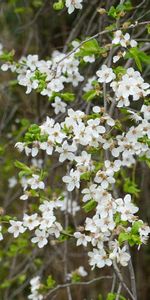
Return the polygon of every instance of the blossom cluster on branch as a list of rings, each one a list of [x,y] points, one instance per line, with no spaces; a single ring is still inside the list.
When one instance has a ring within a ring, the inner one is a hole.
[[[71,52],[65,53],[55,50],[48,60],[39,59],[38,55],[29,55],[20,58],[17,62],[11,56],[9,60],[1,46],[0,51],[4,62],[1,66],[2,72],[10,70],[16,74],[18,84],[26,88],[26,94],[36,92],[43,96],[48,96],[55,117],[47,115],[44,121],[39,124],[34,124],[30,126],[24,136],[15,145],[18,151],[24,152],[31,162],[30,166],[20,162],[16,162],[16,166],[22,170],[19,174],[23,192],[19,199],[30,204],[30,199],[39,199],[38,211],[28,211],[28,206],[21,219],[13,217],[9,221],[8,232],[16,238],[28,231],[31,242],[41,248],[49,244],[52,246],[64,236],[74,240],[74,244],[87,248],[89,263],[92,269],[112,266],[114,262],[124,267],[129,264],[131,257],[128,250],[128,246],[135,246],[139,249],[141,245],[146,243],[150,232],[150,227],[138,217],[139,209],[135,199],[133,190],[124,191],[120,182],[124,176],[124,172],[129,172],[139,163],[143,161],[150,163],[150,105],[148,96],[150,95],[150,86],[142,76],[141,64],[136,57],[134,66],[115,65],[120,61],[127,59],[134,59],[136,54],[144,55],[137,43],[128,33],[116,28],[111,35],[111,43],[104,47],[100,47],[98,41],[92,38],[85,42],[73,41],[70,46]],[[61,190],[52,197],[48,195],[47,173],[43,165],[42,154],[49,159],[54,157],[63,170],[60,182]],[[85,216],[81,224],[75,223],[73,229],[70,234],[60,216],[68,214],[75,218],[80,211]],[[43,296],[40,291],[40,277],[38,275],[30,281],[31,287],[31,293],[27,299],[43,300]],[[83,0],[65,0],[69,15],[76,9],[82,9]],[[74,272],[83,277],[87,274],[82,266]],[[11,189],[17,184],[16,178],[11,177],[8,182]],[[136,101],[141,101],[142,105],[139,110],[134,108]],[[77,96],[85,101],[82,110],[79,99],[75,102]],[[86,76],[86,71],[93,64],[92,73]],[[2,226],[0,226],[0,240],[3,240]],[[102,53],[103,62],[99,64],[99,58]],[[81,95],[77,94],[80,87]],[[76,106],[72,105],[77,102]]]

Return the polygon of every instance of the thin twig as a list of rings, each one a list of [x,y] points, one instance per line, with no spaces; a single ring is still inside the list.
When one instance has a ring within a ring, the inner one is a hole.
[[[116,298],[115,300],[119,300],[122,287],[122,284],[120,282],[117,293]]]
[[[132,261],[132,259],[130,258],[128,266],[130,275],[131,285],[131,289],[134,296],[135,300],[137,300],[137,296],[136,285],[135,275],[133,266]],[[127,250],[131,258],[131,256],[129,246],[128,244],[127,246]]]
[[[95,278],[89,281],[83,282],[77,282],[71,283],[61,284],[57,286],[52,290],[47,293],[44,297],[45,300],[48,296],[49,296],[54,292],[58,291],[60,289],[67,288],[65,287],[80,286],[86,286],[94,283],[103,279],[111,279],[114,277],[110,276],[100,276],[102,277]]]
[[[130,296],[132,300],[136,300],[132,293],[124,281],[124,280],[120,271],[115,261],[113,263],[114,270],[120,282],[125,289],[128,293]]]

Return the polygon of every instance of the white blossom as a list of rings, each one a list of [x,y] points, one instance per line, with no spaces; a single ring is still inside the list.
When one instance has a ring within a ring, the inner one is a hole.
[[[103,83],[108,83],[112,81],[112,80],[116,78],[116,76],[112,70],[112,69],[107,67],[106,65],[102,65],[101,69],[98,71],[96,73],[98,77],[98,82]]]
[[[52,103],[52,107],[54,107],[55,114],[63,113],[67,110],[66,109],[67,104],[61,100],[61,98],[57,96],[56,98],[55,96],[55,101],[56,102]]]
[[[68,13],[71,14],[73,12],[74,12],[75,9],[82,9],[82,4],[83,0],[66,0],[65,4],[68,9]]]
[[[33,174],[32,177],[27,180],[27,184],[31,186],[31,189],[35,189],[35,190],[39,188],[40,189],[44,189],[45,185],[43,181],[40,180],[40,176],[35,174]]]
[[[18,237],[20,233],[24,233],[26,230],[27,229],[23,226],[23,222],[19,221],[10,220],[10,222],[11,226],[8,228],[8,232],[13,234],[14,236],[14,238],[17,238]]]
[[[39,248],[43,248],[48,242],[47,238],[48,236],[48,232],[47,234],[45,230],[41,230],[37,229],[35,231],[35,237],[34,237],[30,240],[34,243],[37,243]]]
[[[39,221],[37,213],[31,215],[25,214],[24,213],[23,222],[23,226],[27,227],[29,230],[33,230],[35,228],[39,225]]]
[[[63,179],[63,183],[64,181],[67,185],[67,190],[69,191],[73,191],[75,187],[79,189],[80,185],[80,172],[76,170],[74,171],[72,168],[68,176],[64,176]]]

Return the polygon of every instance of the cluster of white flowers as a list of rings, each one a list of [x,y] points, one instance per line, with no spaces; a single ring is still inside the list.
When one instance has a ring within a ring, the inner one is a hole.
[[[49,235],[50,236],[55,236],[57,239],[60,235],[61,230],[62,232],[62,227],[60,223],[56,221],[56,218],[54,214],[54,209],[56,209],[61,206],[60,202],[58,201],[48,201],[46,200],[39,206],[40,214],[35,213],[31,215],[29,215],[25,213],[23,217],[23,221],[18,221],[10,220],[10,225],[12,225],[8,228],[8,232],[13,234],[16,239],[18,237],[20,233],[24,233],[27,229],[30,231],[35,230],[35,236],[30,240],[34,243],[37,243],[39,248],[43,248],[48,242]]]
[[[98,77],[98,82],[103,83],[110,83],[110,86],[115,94],[115,100],[117,104],[117,107],[121,107],[128,106],[130,105],[130,101],[136,101],[140,99],[145,97],[150,94],[150,86],[149,84],[144,82],[144,80],[138,71],[136,71],[132,68],[128,68],[125,73],[119,81],[115,80],[116,76],[113,71],[112,68],[108,68],[106,65],[102,65],[101,69],[96,73]]]
[[[40,176],[36,174],[32,174],[32,176],[28,178],[27,179],[24,175],[24,177],[22,177],[21,184],[23,188],[24,194],[20,196],[20,199],[23,200],[27,200],[30,194],[29,190],[44,190],[45,186],[44,182],[40,180]]]
[[[67,57],[62,53],[58,51],[53,51],[51,60],[39,60],[38,55],[29,55],[26,57],[22,57],[17,64],[15,63],[6,63],[1,66],[2,71],[7,71],[9,68],[12,72],[16,72],[18,75],[17,79],[19,84],[27,88],[26,93],[29,94],[33,90],[37,90],[42,94],[40,95],[51,97],[55,91],[57,93],[63,90],[65,83],[72,83],[73,87],[77,87],[79,83],[83,81],[84,77],[79,73],[79,61],[73,54]],[[57,97],[53,106],[55,109],[56,115],[60,111],[65,111],[65,104]]]
[[[63,199],[59,198],[55,201],[45,201],[39,207],[40,214],[35,213],[31,215],[24,214],[22,222],[11,220],[8,232],[13,233],[15,238],[28,229],[30,231],[34,230],[34,236],[30,240],[41,248],[48,244],[48,239],[51,235],[58,239],[63,229],[60,223],[56,221],[54,210],[59,209],[75,216],[81,208],[76,201],[68,198],[69,193],[81,188],[82,201],[86,205],[93,205],[93,217],[86,217],[84,226],[73,234],[77,242],[77,246],[83,245],[85,247],[89,246],[93,250],[88,252],[90,266],[99,268],[112,265],[114,260],[123,266],[128,264],[130,257],[125,244],[118,241],[121,233],[130,234],[134,225],[139,221],[140,225],[137,232],[139,244],[146,243],[150,228],[135,216],[139,208],[132,202],[131,195],[127,194],[120,199],[115,196],[114,190],[117,174],[123,167],[130,167],[135,163],[137,158],[145,157],[150,159],[150,152],[148,144],[145,140],[150,138],[150,107],[144,104],[138,114],[129,109],[128,112],[135,123],[125,131],[118,134],[116,121],[102,107],[96,106],[92,107],[92,112],[88,115],[80,110],[67,109],[66,103],[62,101],[60,94],[66,83],[71,83],[75,89],[84,78],[79,71],[80,59],[75,55],[79,50],[79,42],[75,41],[71,44],[75,50],[67,55],[58,51],[53,51],[51,60],[46,61],[40,60],[37,55],[29,55],[20,59],[19,64],[3,64],[1,68],[4,72],[9,69],[16,72],[19,84],[27,88],[27,94],[36,89],[44,96],[52,97],[56,92],[52,106],[56,115],[60,113],[65,113],[64,121],[56,123],[53,118],[47,117],[45,122],[39,126],[40,135],[45,139],[36,140],[32,143],[18,142],[15,146],[21,153],[24,149],[26,155],[35,158],[40,151],[45,151],[47,155],[51,155],[55,152],[60,163],[68,162],[67,174],[62,177],[62,182],[67,190],[63,195]],[[118,76],[115,70],[103,64],[94,76],[90,77],[83,88],[84,93],[94,89],[93,82],[97,80],[99,86],[107,87],[110,101],[115,101],[115,105],[119,108],[129,106],[131,101],[136,101],[150,94],[150,85],[144,81],[140,73],[132,68],[124,69],[122,76]],[[30,190],[40,191],[45,189],[45,184],[36,172],[26,178],[22,178],[22,185],[25,193],[19,198],[26,201],[30,195]],[[116,45],[120,44],[123,48],[136,47],[137,43],[128,33],[124,34],[119,30],[114,33],[112,44]],[[65,4],[69,13],[82,8],[82,0],[67,0]],[[95,61],[95,55],[82,57],[84,61],[90,63]],[[126,51],[112,58],[114,62],[125,55]],[[107,155],[107,160],[104,156],[99,164],[99,153]],[[86,275],[81,266],[78,271],[82,277]],[[34,289],[36,294],[37,288],[33,289],[29,299],[34,299]],[[82,188],[82,180],[86,181],[87,185]],[[42,163],[39,165],[36,159],[35,165],[41,168]],[[9,180],[10,188],[14,182]],[[34,285],[39,284],[38,278]]]
[[[38,154],[39,149],[44,150],[50,155],[55,151],[59,156],[59,161],[63,162],[67,160],[73,163],[73,166],[63,178],[63,182],[66,183],[67,190],[70,192],[81,187],[82,175],[90,173],[90,183],[81,191],[83,195],[83,202],[95,201],[95,215],[91,218],[86,218],[84,230],[86,233],[78,231],[73,234],[77,240],[77,245],[84,245],[85,247],[90,243],[94,248],[89,254],[91,267],[103,267],[106,265],[110,266],[114,259],[123,266],[126,266],[130,258],[125,246],[121,247],[118,243],[117,238],[119,236],[120,230],[116,221],[116,217],[119,216],[121,222],[128,222],[124,228],[124,232],[130,232],[135,222],[139,219],[135,215],[139,208],[132,203],[131,196],[128,194],[123,198],[114,199],[112,187],[116,180],[115,175],[123,167],[131,167],[135,162],[135,157],[144,155],[150,158],[150,153],[148,145],[139,140],[145,137],[150,137],[150,109],[143,104],[138,120],[138,124],[129,128],[127,133],[123,133],[112,139],[107,133],[105,124],[112,130],[115,125],[115,121],[99,106],[92,107],[93,113],[87,117],[85,113],[79,110],[68,109],[66,119],[61,123],[57,123],[48,117],[44,123],[40,126],[41,134],[47,134],[47,141],[43,143],[35,141],[33,147],[36,145],[36,154]],[[67,208],[69,213],[72,212],[74,216],[79,208],[77,204],[66,198],[65,201],[58,200],[54,202],[47,202],[39,207],[42,212],[42,218],[40,221],[40,226],[36,224],[40,228],[35,230],[36,237],[32,238],[32,242],[38,243],[38,247],[43,247],[48,241],[47,239],[50,233],[57,237],[62,229],[60,224],[56,225],[56,219],[53,213],[54,208],[59,207],[62,211]],[[95,156],[89,152],[90,148],[109,150],[114,160],[105,160],[103,165],[99,169],[95,168],[96,164]],[[33,189],[44,188],[44,184],[40,182],[38,177],[33,174],[31,178],[27,180],[27,184]],[[143,223],[138,233],[142,243],[145,243],[150,230],[148,226]],[[27,224],[19,222],[20,226],[19,232],[24,231],[24,226],[34,229],[34,225],[27,226]],[[33,215],[33,225],[37,220],[37,216]],[[115,74],[111,71],[109,76],[113,79]],[[29,148],[28,153],[32,154],[33,148]],[[107,73],[109,70],[106,66],[103,71]],[[20,147],[25,149],[26,145],[25,143]],[[134,72],[131,68],[127,73]],[[59,230],[57,234],[55,230]],[[108,242],[112,239],[112,243]],[[108,248],[106,252],[106,244]],[[57,225],[60,228],[56,229]]]
[[[137,42],[135,40],[131,39],[130,35],[131,34],[127,33],[124,35],[121,30],[117,30],[114,34],[114,39],[112,40],[112,44],[117,45],[115,44],[119,44],[123,47],[126,48],[130,46],[131,47],[135,47],[137,46]]]
[[[68,109],[68,115],[62,123],[55,123],[54,120],[47,117],[46,121],[40,126],[41,134],[47,134],[47,141],[43,142],[35,141],[30,149],[25,143],[17,143],[16,146],[21,152],[24,149],[27,155],[31,154],[33,156],[37,155],[40,149],[46,151],[47,155],[52,155],[54,149],[59,155],[59,161],[63,162],[67,160],[76,162],[77,170],[71,169],[69,175],[65,176],[63,180],[67,183],[70,191],[72,191],[76,185],[79,189],[80,177],[81,174],[93,170],[93,163],[90,154],[86,151],[81,151],[80,155],[76,155],[79,144],[83,147],[92,147],[96,148],[100,147],[111,152],[112,156],[116,158],[122,156],[121,161],[117,160],[112,163],[106,161],[105,166],[106,170],[99,170],[95,177],[95,183],[101,183],[103,188],[107,188],[109,183],[114,183],[113,175],[115,170],[118,171],[121,166],[131,166],[135,161],[135,155],[141,156],[146,155],[148,158],[150,154],[148,145],[139,140],[145,136],[150,137],[149,108],[148,106],[146,112],[144,112],[144,105],[141,110],[141,116],[138,116],[138,124],[129,128],[127,133],[123,133],[117,136],[113,139],[106,134],[105,124],[113,128],[115,124],[115,121],[99,107],[93,107],[93,112],[97,114],[96,118],[87,119],[85,113],[81,111],[75,111],[72,109]],[[31,189],[44,188],[44,183],[40,181],[38,175],[33,174],[31,178],[26,183],[31,186]],[[66,128],[68,132],[64,132]]]
[[[47,60],[39,60],[38,55],[29,55],[20,59],[18,63],[4,63],[1,67],[2,71],[6,71],[10,68],[13,73],[14,71],[18,74],[17,79],[19,84],[27,88],[26,92],[27,94],[36,89],[41,95],[51,97],[56,93],[60,93],[65,88],[65,84],[70,83],[75,89],[79,84],[80,82],[84,81],[84,76],[80,74],[79,70],[80,64],[80,59],[76,55],[80,50],[80,43],[77,41],[72,41],[72,46],[75,51],[67,55],[56,50],[52,54],[51,59]],[[84,93],[93,89],[92,83],[97,79],[100,84],[107,83],[112,89],[114,93],[114,97],[117,107],[129,106],[131,101],[136,101],[150,94],[149,84],[145,83],[140,73],[132,68],[128,68],[123,75],[121,79],[118,79],[113,69],[104,64],[96,73],[97,77],[95,75],[89,78],[86,84],[83,88]],[[121,46],[126,48],[127,46],[134,47],[137,45],[136,41],[132,40],[127,32],[125,35],[119,30],[114,33],[114,38],[111,43],[115,45],[120,44]],[[55,114],[65,113],[67,104],[62,99],[59,95],[54,98],[54,102],[52,104]],[[85,62],[95,62],[95,55],[91,55],[82,57]],[[124,52],[112,58],[115,63],[119,58],[124,56],[126,52]],[[76,1],[73,1],[74,4],[69,4],[75,6]],[[24,150],[28,153],[28,147]]]
[[[124,49],[125,47],[125,50],[123,51],[119,51],[113,58],[113,62],[116,63],[120,58],[124,57],[126,53],[126,48],[130,48],[130,47],[132,48],[137,46],[137,42],[135,40],[131,39],[129,32],[128,34],[127,32],[124,36],[121,30],[117,30],[114,34],[114,39],[112,40],[112,44],[116,45],[120,44]]]
[[[65,2],[66,8],[67,6],[68,12],[69,14],[73,13],[75,9],[82,9],[82,4],[83,0],[66,0]]]
[[[119,81],[113,81],[110,85],[115,93],[117,104],[118,107],[129,106],[130,104],[129,96],[130,97],[131,97],[133,101],[136,101],[140,99],[141,98],[143,98],[150,94],[150,88],[149,90],[150,85],[149,84],[144,82],[144,80],[141,76],[139,72],[134,70],[133,68],[129,68],[128,70],[127,68],[126,74],[121,77],[123,78]]]
[[[43,299],[43,295],[39,293],[39,291],[37,290],[39,290],[41,285],[40,281],[40,277],[38,276],[35,277],[30,280],[31,289],[31,293],[28,297],[28,299],[33,300],[41,300]]]
[[[121,221],[126,221],[133,225],[137,218],[134,214],[138,211],[138,207],[134,205],[131,201],[131,197],[128,193],[123,199],[120,198],[115,200],[109,192],[102,190],[98,187],[95,184],[92,188],[92,193],[90,196],[87,192],[88,198],[86,200],[93,199],[97,202],[96,211],[95,215],[91,218],[86,218],[85,222],[85,226],[84,230],[88,233],[76,232],[75,231],[74,235],[77,240],[77,246],[82,245],[86,247],[88,243],[91,243],[94,248],[88,254],[90,258],[90,265],[94,268],[96,265],[98,268],[102,268],[106,265],[109,266],[113,264],[113,260],[115,260],[123,266],[127,266],[129,259],[130,261],[130,256],[127,252],[126,246],[121,247],[116,239],[118,234],[121,232],[115,221],[115,216],[119,213]],[[150,232],[150,228],[144,224],[143,229],[139,229],[139,235],[141,238],[142,243],[142,237],[147,240],[147,237]],[[124,228],[124,232],[129,232],[130,227]],[[115,240],[113,242],[112,239],[114,236]],[[107,249],[108,247],[108,251],[104,250]],[[85,193],[85,190],[82,191]]]

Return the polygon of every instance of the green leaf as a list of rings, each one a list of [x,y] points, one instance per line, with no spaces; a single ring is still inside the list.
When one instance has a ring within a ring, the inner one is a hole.
[[[72,283],[79,282],[81,281],[81,277],[75,272],[73,272],[71,280]]]
[[[134,55],[133,57],[138,68],[142,73],[142,65],[140,60],[138,56]]]
[[[134,59],[137,66],[140,71],[142,71],[142,63],[149,64],[150,64],[150,56],[145,53],[146,52],[141,51],[136,47],[134,47],[130,49],[126,56],[127,58],[130,57]]]
[[[120,224],[121,220],[120,212],[119,214],[118,211],[115,215],[115,221],[116,225]]]
[[[77,57],[81,57],[93,55],[93,54],[96,55],[99,53],[100,49],[100,47],[96,39],[92,39],[92,40],[86,42],[80,47],[80,51],[77,53],[76,54]]]
[[[143,63],[150,64],[150,55],[147,55],[145,52],[138,50],[138,54],[140,59]]]
[[[73,228],[69,226],[67,229],[63,230],[63,231],[60,235],[58,239],[61,243],[62,242],[71,238],[73,233]]]
[[[133,235],[135,234],[131,234],[129,240],[128,241],[130,246],[139,245],[142,243],[140,238],[139,234]]]
[[[97,204],[98,203],[94,200],[92,199],[86,203],[83,207],[83,210],[84,208],[85,212],[89,212],[93,210],[93,208],[94,210]]]
[[[111,6],[107,14],[109,14],[107,15],[113,18],[118,19],[123,16],[124,16],[125,12],[127,12],[131,10],[132,9],[132,5],[131,0],[130,2],[129,0],[121,4],[117,5],[116,9],[114,6]]]
[[[60,97],[67,102],[71,102],[75,100],[75,94],[71,93],[61,93]]]
[[[84,180],[89,181],[91,177],[91,172],[87,172],[83,173],[80,177],[81,180]]]
[[[18,14],[23,14],[32,12],[32,9],[29,7],[21,6],[23,7],[16,7],[14,10],[15,13]]]
[[[29,127],[28,131],[31,133],[35,134],[40,133],[41,130],[40,129],[38,125],[37,124],[33,124]]]
[[[10,222],[8,221],[12,220],[12,216],[6,215],[2,216],[4,215],[0,216],[0,221]]]
[[[117,31],[115,21],[114,23],[110,25],[105,27],[105,31],[106,30],[112,31],[116,29]]]
[[[97,91],[95,90],[91,90],[87,92],[83,95],[83,99],[89,102],[90,101],[92,101],[97,95]]]
[[[23,163],[17,160],[14,162],[15,167],[16,167],[24,171],[29,174],[32,174],[32,172],[30,168]]]
[[[116,298],[115,294],[113,293],[109,293],[107,296],[106,300],[115,300]]]
[[[129,193],[136,196],[137,198],[140,192],[140,190],[137,185],[137,184],[128,178],[125,178],[125,182],[123,186],[123,188],[124,192]]]
[[[111,6],[107,14],[108,14],[108,16],[115,18],[117,18],[118,15],[116,10],[114,6]]]
[[[47,287],[49,289],[54,288],[56,284],[56,281],[51,277],[53,276],[49,275],[46,281]]]
[[[133,224],[131,231],[131,233],[136,234],[140,231],[139,230],[141,227],[143,223],[140,221],[135,221]]]
[[[12,282],[11,280],[4,280],[2,284],[0,285],[0,289],[6,289],[10,287]]]
[[[16,51],[12,50],[9,52],[4,51],[0,56],[0,60],[7,62],[13,62],[14,54],[15,56],[15,52]]]
[[[18,280],[19,284],[23,284],[25,281],[27,277],[27,275],[25,274],[21,274],[18,278]]]
[[[33,0],[33,6],[37,8],[42,6],[43,2],[43,0]]]
[[[109,293],[107,296],[106,300],[115,300],[117,295],[116,293]],[[121,300],[126,300],[126,298],[121,295],[120,294],[118,299]]]
[[[121,245],[123,242],[124,242],[129,240],[130,236],[129,234],[125,232],[121,232],[119,235],[118,240]]]
[[[64,1],[62,0],[60,0],[56,2],[53,4],[53,9],[56,10],[62,10],[64,7]]]
[[[120,66],[117,67],[113,69],[113,70],[116,75],[118,80],[120,80],[125,73],[126,75],[126,69],[124,67]]]

